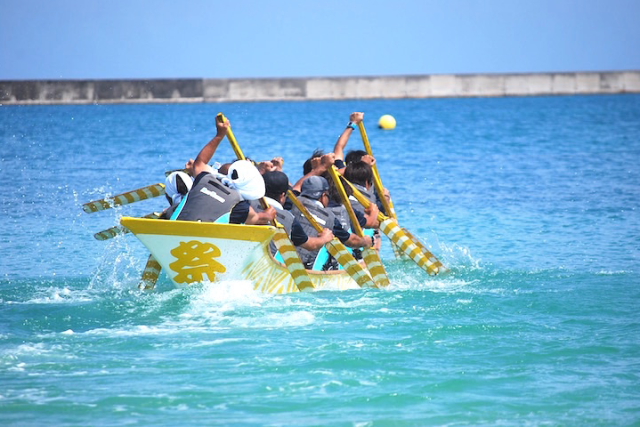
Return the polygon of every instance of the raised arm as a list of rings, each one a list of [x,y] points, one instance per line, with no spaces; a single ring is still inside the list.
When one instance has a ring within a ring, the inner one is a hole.
[[[292,188],[296,191],[301,192],[302,183],[311,176],[321,176],[326,172],[328,168],[332,166],[336,159],[334,153],[329,153],[319,157],[312,159],[312,170],[307,174],[301,178],[296,182]]]
[[[335,154],[337,159],[344,161],[345,156],[344,154],[345,148],[358,123],[364,120],[364,113],[360,112],[355,112],[350,115],[350,121],[345,129],[342,133],[337,141],[333,150]]]
[[[216,119],[216,124],[217,132],[216,136],[212,139],[203,147],[193,163],[193,176],[198,176],[202,171],[212,172],[212,168],[208,165],[221,142],[227,134],[227,131],[230,126],[230,122],[228,120],[223,123]]]

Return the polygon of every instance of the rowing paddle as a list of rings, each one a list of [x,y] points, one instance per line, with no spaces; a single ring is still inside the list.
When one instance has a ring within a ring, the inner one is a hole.
[[[397,221],[397,215],[391,198],[387,199],[384,195],[384,187],[381,180],[379,171],[377,166],[377,162],[373,162],[372,168],[374,177],[374,186],[379,195],[387,215]],[[372,149],[363,121],[359,121],[358,125],[367,154],[375,158]]]
[[[396,211],[390,196],[388,200],[384,195],[384,188],[376,162],[372,166],[374,178],[374,185],[379,195],[386,212],[398,223],[398,219]],[[367,154],[375,158],[373,154],[372,148],[363,122],[359,122],[358,124],[361,135]],[[416,238],[408,229],[401,227],[404,232],[407,236],[410,239],[422,250],[426,257],[431,257],[430,252],[419,239]],[[399,254],[397,246],[394,243],[393,247],[397,258]]]
[[[83,206],[83,210],[87,213],[92,213],[112,208],[118,206],[125,205],[143,200],[160,196],[165,194],[165,184],[161,183],[157,183],[111,197],[86,203]]]
[[[183,172],[189,174],[190,172],[190,170],[188,169],[173,169],[175,170],[170,170],[165,172],[165,176],[167,177],[173,173],[176,172]]]
[[[363,258],[371,274],[372,278],[378,287],[384,287],[389,286],[390,282],[386,271],[378,252],[375,248],[371,247],[362,249]],[[348,212],[355,234],[361,237],[364,237],[364,232],[359,223],[352,205],[349,199],[345,189],[339,177],[339,172],[335,166],[331,166],[328,171],[340,195],[343,204]]]
[[[150,254],[146,264],[138,288],[145,290],[153,290],[161,272],[162,267],[153,256]],[[122,226],[115,226],[94,234],[94,238],[98,240],[107,240],[122,234],[130,233],[130,230]],[[156,212],[154,212],[144,216],[143,218],[158,219],[161,214]]]
[[[380,222],[380,230],[405,254],[430,275],[435,275],[447,269],[442,264],[423,244],[417,245],[413,239],[408,236],[402,228],[398,225],[397,221],[379,212],[378,218]],[[354,185],[345,178],[340,178],[353,190],[353,194],[360,203],[366,208],[371,204],[368,198],[361,193]]]
[[[374,186],[387,215],[397,221],[398,221],[396,211],[390,196],[388,200],[385,196],[384,191],[376,161],[372,166],[374,181]],[[359,121],[358,126],[365,149],[368,155],[375,158],[372,149],[363,121]],[[394,243],[392,246],[396,257],[401,257],[403,253],[399,249]]]
[[[131,232],[127,228],[119,225],[104,230],[94,234],[94,238],[101,241],[108,240],[117,236],[121,234],[126,234]],[[158,219],[161,214],[156,212],[154,212],[144,216],[143,218]]]
[[[138,286],[139,289],[146,290],[153,290],[155,286],[161,272],[162,268],[161,266],[152,254],[150,254],[144,269],[141,281]]]
[[[275,220],[272,223],[276,230],[273,240],[285,263],[299,291],[310,290],[315,288],[295,248],[283,226]],[[230,126],[227,129],[227,136],[238,159],[243,160],[247,160]],[[268,203],[264,197],[261,197],[260,202],[265,211],[269,207]],[[223,123],[227,120],[223,113],[219,113],[216,118]]]

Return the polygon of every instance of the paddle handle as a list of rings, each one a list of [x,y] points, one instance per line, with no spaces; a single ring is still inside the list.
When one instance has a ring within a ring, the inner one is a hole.
[[[310,289],[315,288],[302,263],[296,250],[284,228],[276,219],[271,221],[271,225],[279,229],[274,236],[274,241],[283,258],[291,276],[299,290]],[[227,136],[237,157],[241,160],[247,160],[230,126],[227,128]],[[260,200],[261,205],[265,210],[269,208],[269,204],[263,196]],[[227,120],[223,113],[219,113],[216,119],[223,123]]]
[[[376,162],[372,166],[373,173],[374,177],[374,186],[380,198],[386,213],[391,217],[397,220],[395,209],[392,201],[387,199],[384,194],[384,188],[381,180],[379,171]],[[365,148],[365,152],[374,158],[372,149],[363,120],[357,124],[358,125]]]
[[[235,153],[237,158],[241,160],[246,160],[246,157],[243,152],[232,130],[230,125],[227,130],[227,136]],[[260,203],[263,209],[265,210],[269,208],[269,204],[264,197],[260,198]],[[216,117],[219,122],[223,123],[228,120],[221,111]],[[272,221],[272,225],[276,226],[276,220]]]

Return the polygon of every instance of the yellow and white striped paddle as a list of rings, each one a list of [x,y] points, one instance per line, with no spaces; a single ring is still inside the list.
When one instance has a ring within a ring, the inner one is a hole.
[[[384,189],[376,162],[372,166],[374,178],[374,186],[379,196],[387,214],[390,217],[397,221],[397,215],[391,198],[387,199],[384,195]],[[370,156],[374,157],[371,145],[363,121],[360,121],[358,125],[365,148],[365,150]]]
[[[397,214],[391,198],[387,199],[384,194],[384,189],[376,162],[372,166],[374,181],[374,186],[387,215],[397,221],[398,221]],[[358,126],[365,149],[365,150],[370,156],[374,157],[371,145],[363,121],[358,122]],[[392,247],[397,258],[403,256],[402,252],[394,243]]]
[[[380,197],[385,210],[391,218],[398,222],[397,214],[390,196],[388,200],[384,195],[384,187],[382,183],[379,171],[376,162],[372,167],[374,178],[374,185]],[[358,124],[361,135],[366,151],[370,156],[374,157],[371,145],[363,122],[359,122]],[[401,227],[403,232],[422,250],[425,256],[429,257],[431,253],[420,240],[415,237],[410,231],[403,227]],[[397,258],[400,254],[397,247],[394,243],[393,247]]]
[[[94,238],[101,241],[108,240],[122,234],[131,233],[128,229],[120,225],[104,230],[94,234]],[[161,214],[156,212],[154,212],[144,216],[143,218],[158,219]]]
[[[374,247],[369,248],[363,248],[362,252],[365,262],[374,281],[378,287],[384,287],[389,286],[390,282],[386,271],[378,252]],[[364,232],[361,227],[356,216],[355,212],[344,187],[340,179],[338,169],[333,165],[328,171],[335,184],[343,203],[347,210],[355,233],[360,237],[364,237]]]
[[[164,195],[166,186],[162,183],[157,183],[111,197],[86,203],[83,206],[83,210],[87,213],[92,213],[112,208],[116,206],[121,206]],[[150,255],[145,266],[139,288],[146,290],[151,290],[155,288],[155,285],[161,272],[161,266],[154,257]],[[129,232],[127,229],[121,226],[115,226],[94,234],[94,238],[98,240],[107,240]],[[150,213],[143,218],[151,218],[155,219],[159,218],[160,214],[156,213]]]
[[[278,229],[273,238],[275,244],[282,257],[287,268],[297,288],[301,291],[314,289],[314,286],[295,248],[283,226],[274,220],[272,225]],[[237,157],[242,160],[247,160],[230,126],[227,130],[227,136]],[[260,202],[264,209],[268,209],[269,205],[264,197],[261,197]],[[223,113],[219,113],[216,118],[222,122],[228,121]]]
[[[325,245],[328,251],[358,284],[360,286],[377,287],[371,278],[367,271],[363,268],[339,239],[334,237],[334,239]],[[323,229],[307,209],[299,200],[290,189],[287,194],[291,200],[307,219],[319,234]]]
[[[446,270],[442,263],[422,244],[418,245],[412,238],[408,236],[402,228],[398,225],[397,221],[379,212],[378,218],[380,221],[380,230],[405,254],[430,275],[435,275]],[[343,177],[342,178],[343,182],[350,186],[356,198],[366,209],[371,203],[368,198],[361,193],[355,186]]]
[[[155,286],[161,272],[162,268],[161,266],[152,254],[150,254],[144,269],[142,277],[138,287],[143,290],[153,290]]]
[[[143,200],[157,197],[165,194],[165,184],[161,183],[157,183],[111,197],[86,203],[83,206],[83,210],[87,213],[92,213],[112,208],[118,206],[125,205]]]

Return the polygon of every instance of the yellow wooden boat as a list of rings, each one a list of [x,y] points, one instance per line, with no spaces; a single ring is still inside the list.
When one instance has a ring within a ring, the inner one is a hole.
[[[276,232],[275,227],[180,221],[123,217],[120,223],[135,235],[147,248],[160,265],[167,276],[178,286],[184,286],[195,282],[230,280],[250,280],[256,290],[271,293],[287,293],[299,291],[288,269],[271,255],[269,244]],[[361,288],[345,270],[323,272],[310,270],[308,274],[314,287],[304,290],[337,290],[356,289]]]

